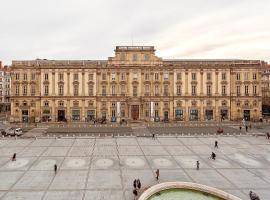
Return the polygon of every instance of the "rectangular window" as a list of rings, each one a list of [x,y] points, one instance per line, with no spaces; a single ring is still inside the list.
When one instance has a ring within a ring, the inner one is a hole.
[[[104,84],[102,87],[102,96],[106,96],[106,86]]]
[[[93,85],[89,85],[89,96],[93,96]]]
[[[155,85],[155,90],[154,88],[155,96],[157,96],[159,95],[159,86],[157,85]]]
[[[159,111],[157,110],[156,109],[154,113],[156,118],[159,117]]]
[[[168,96],[169,94],[169,90],[168,85],[164,85],[164,96]]]
[[[27,85],[24,85],[23,88],[23,95],[27,95]]]
[[[195,96],[197,92],[196,91],[196,86],[192,85],[192,95]]]
[[[138,76],[138,74],[137,73],[133,73],[133,80],[137,80]]]
[[[164,80],[168,80],[169,76],[170,75],[166,72],[165,74],[164,72]]]
[[[79,94],[79,86],[78,85],[74,85],[74,96],[78,96]]]
[[[177,73],[177,79],[178,81],[182,79],[181,73]]]
[[[181,85],[177,85],[177,96],[180,96],[181,94]]]
[[[196,73],[192,73],[192,80],[195,81],[196,79]]]
[[[20,74],[18,73],[15,74],[15,79],[18,80],[20,79]]]
[[[257,74],[255,73],[253,73],[253,80],[257,80]]]
[[[144,59],[145,61],[149,61],[150,59],[150,58],[149,54],[144,54]]]
[[[64,85],[59,85],[59,95],[62,96],[64,95]]]
[[[121,117],[125,117],[125,110],[121,110]]]
[[[226,79],[226,73],[224,71],[222,74],[222,80],[225,81]]]
[[[125,88],[126,88],[125,85],[121,85],[121,95],[125,95],[125,91],[126,93]]]
[[[211,73],[207,73],[207,81],[211,81]]]
[[[154,74],[155,80],[159,80],[159,73],[156,73]]]
[[[25,72],[23,77],[25,77],[22,79],[27,80],[27,74]]]
[[[63,81],[64,79],[64,74],[60,73],[59,76],[59,81]]]
[[[35,96],[35,85],[31,85],[31,96]]]
[[[137,94],[137,86],[133,86],[133,96],[135,96],[136,98]]]
[[[19,95],[19,85],[16,85],[15,88],[15,95]]]
[[[112,82],[113,80],[114,82],[116,78],[116,74],[113,72],[111,75]]]
[[[138,60],[138,56],[135,52],[133,55],[133,61],[137,61]]]
[[[102,80],[105,81],[106,81],[106,73],[102,73]]]
[[[226,95],[226,85],[222,85],[222,95]]]
[[[46,85],[44,87],[44,95],[47,96],[48,96],[49,91],[49,87],[50,86]]]
[[[236,80],[240,81],[241,79],[240,73],[237,73],[236,76]]]
[[[149,73],[146,73],[145,76],[145,80],[149,80]]]
[[[89,74],[88,76],[88,80],[91,81],[93,81],[93,74]]]
[[[145,85],[145,95],[148,96],[150,95],[150,87],[147,83],[147,85]]]
[[[37,74],[33,73],[31,75],[31,80],[35,81],[34,80],[36,79],[36,75]]]
[[[122,61],[126,60],[126,54],[125,53],[121,53],[120,56],[120,60]]]
[[[253,85],[253,95],[256,95],[257,93],[257,86],[255,85]]]
[[[245,95],[248,95],[249,93],[249,88],[247,84],[245,87]]]
[[[126,78],[126,74],[125,73],[121,73],[121,79],[123,82]]]
[[[236,90],[237,88],[237,96],[240,96],[241,94],[241,90],[239,85],[238,84]]]
[[[77,73],[73,75],[73,77],[74,81],[78,81],[78,74]]]
[[[112,85],[112,94],[113,96],[116,95],[115,86],[116,85]]]
[[[207,94],[208,96],[212,94],[212,89],[211,85],[207,85]]]
[[[249,78],[249,74],[250,73],[246,72],[244,74],[244,79],[246,82]]]
[[[45,73],[44,76],[44,80],[48,80],[49,75],[47,74],[49,73]]]

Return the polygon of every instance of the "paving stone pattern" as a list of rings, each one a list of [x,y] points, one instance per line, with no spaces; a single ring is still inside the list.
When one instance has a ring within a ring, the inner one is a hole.
[[[253,190],[264,200],[268,200],[270,196],[270,143],[263,137],[242,136],[236,137],[220,137],[159,137],[155,139],[143,137],[89,138],[68,138],[56,139],[52,138],[38,139],[0,139],[0,199],[7,200],[15,199],[40,200],[105,200],[109,199],[122,200],[132,200],[133,179],[140,178],[143,189],[158,183],[155,179],[155,169],[160,169],[160,182],[171,181],[181,181],[196,182],[224,190],[246,200],[249,190]],[[209,158],[211,151],[216,152],[218,158],[214,161]],[[201,162],[201,170],[196,170],[196,160]],[[10,159],[16,151],[17,159],[14,163]],[[214,149],[214,143],[216,139],[219,143],[219,149]],[[58,172],[54,174],[54,164],[58,165]]]

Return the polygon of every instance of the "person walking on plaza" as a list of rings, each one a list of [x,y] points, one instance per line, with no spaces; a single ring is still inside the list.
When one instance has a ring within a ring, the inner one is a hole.
[[[133,186],[135,190],[137,187],[137,181],[136,178],[133,182]]]
[[[152,139],[155,139],[155,134],[153,132],[152,137]]]
[[[134,196],[134,200],[136,200],[136,198],[138,195],[138,193],[136,189],[134,189],[133,192]]]
[[[54,169],[55,175],[57,172],[57,166],[58,165],[54,164]]]
[[[266,134],[266,139],[270,140],[268,139],[270,139],[270,135],[268,131]]]
[[[211,158],[211,159],[215,160],[216,158],[216,154],[213,152],[212,151]]]
[[[196,161],[196,169],[199,170],[200,162],[198,161]]]
[[[14,153],[12,157],[12,161],[16,161],[16,153]]]
[[[137,186],[139,190],[141,188],[141,184],[140,179],[137,179]]]
[[[218,148],[218,141],[215,141],[215,146],[213,147]]]
[[[156,180],[160,180],[159,179],[160,172],[159,174],[159,169],[157,169],[155,173],[156,173]]]
[[[246,124],[245,129],[246,127],[246,132],[248,132],[248,126]]]
[[[260,200],[259,196],[255,193],[251,191],[249,192],[250,200]]]
[[[239,127],[240,133],[242,129],[242,128],[241,124]]]

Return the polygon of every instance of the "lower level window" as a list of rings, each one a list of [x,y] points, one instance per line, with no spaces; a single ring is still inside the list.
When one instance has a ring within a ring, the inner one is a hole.
[[[72,120],[75,121],[79,121],[80,119],[80,110],[73,110],[72,113]]]

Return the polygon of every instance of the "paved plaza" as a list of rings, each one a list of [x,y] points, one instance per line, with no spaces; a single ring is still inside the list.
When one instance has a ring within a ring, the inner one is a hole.
[[[171,181],[182,181],[195,182],[219,188],[246,200],[249,190],[254,190],[264,200],[268,200],[270,196],[270,143],[264,137],[244,136],[235,137],[231,136],[205,137],[159,137],[154,140],[148,137],[82,138],[62,138],[16,139],[12,138],[0,140],[0,195],[3,200],[19,199],[36,200],[105,200],[109,199],[120,200],[133,200],[132,190],[134,179],[140,178],[143,189],[158,183],[155,179],[155,169],[160,169],[160,182]],[[213,150],[218,155],[215,161],[209,159],[210,154]],[[18,157],[15,162],[10,161],[11,155],[16,152]],[[196,170],[196,160],[201,162],[201,170]],[[219,143],[219,149],[214,149],[214,143],[217,139]],[[58,164],[58,173],[54,174],[54,164]]]

